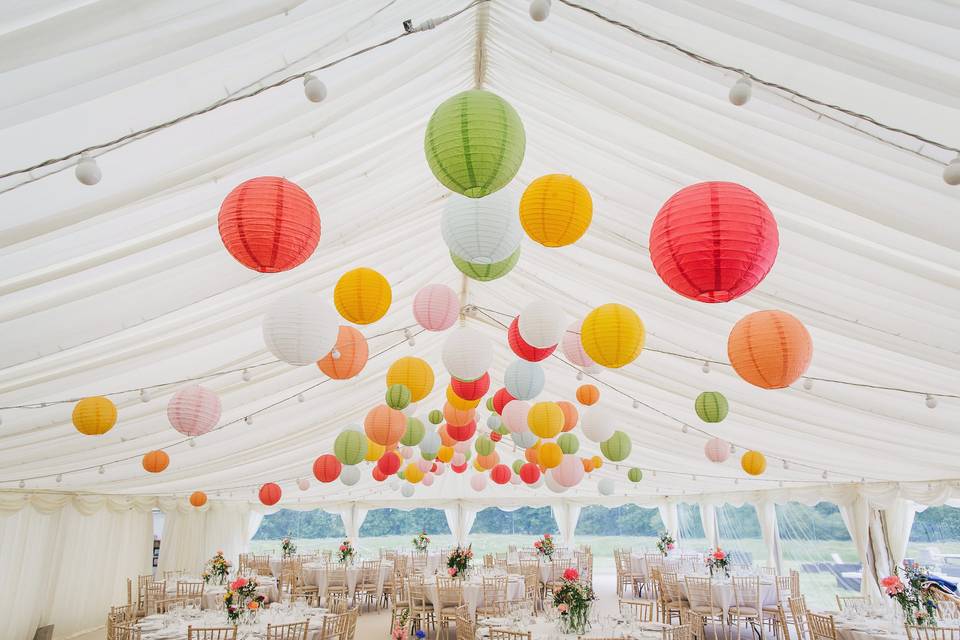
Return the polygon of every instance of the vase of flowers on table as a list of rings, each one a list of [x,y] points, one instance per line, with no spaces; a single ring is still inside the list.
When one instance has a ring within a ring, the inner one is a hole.
[[[296,554],[297,548],[295,544],[292,540],[289,534],[281,540],[281,552],[282,558],[289,558]]]
[[[214,556],[208,560],[201,576],[206,584],[225,584],[232,565],[231,562],[226,559],[222,550],[218,550]]]
[[[579,572],[573,568],[567,568],[562,575],[562,585],[554,592],[553,604],[558,614],[558,626],[560,631],[565,634],[582,634],[589,630],[590,626],[589,620],[592,603],[596,597],[591,585],[580,582]]]
[[[458,547],[452,551],[447,560],[448,573],[451,577],[460,578],[465,578],[470,569],[470,564],[473,558],[472,545],[466,548]]]
[[[415,550],[420,553],[425,553],[428,549],[430,543],[430,539],[425,533],[425,531],[423,531],[412,539],[412,544]]]
[[[555,552],[555,548],[551,534],[545,533],[541,538],[534,542],[534,547],[538,554],[538,555],[546,557],[548,560],[552,560],[552,556]]]
[[[662,556],[666,557],[675,547],[675,540],[667,531],[659,536],[656,546]]]
[[[355,556],[355,551],[350,541],[345,539],[340,545],[338,551],[338,562],[342,564],[352,564]]]
[[[708,567],[710,571],[710,575],[713,576],[715,572],[722,572],[725,576],[729,576],[729,561],[726,552],[719,548],[709,550],[705,558],[705,563]]]
[[[894,574],[881,579],[881,584],[888,596],[895,600],[902,609],[906,623],[924,626],[936,626],[936,600],[934,595],[935,583],[930,580],[927,570],[915,563],[909,563],[905,562],[903,567],[895,569]]]
[[[255,622],[265,601],[265,597],[257,593],[257,580],[252,578],[248,579],[241,577],[230,583],[224,597],[225,609],[228,621],[235,625],[241,622]]]

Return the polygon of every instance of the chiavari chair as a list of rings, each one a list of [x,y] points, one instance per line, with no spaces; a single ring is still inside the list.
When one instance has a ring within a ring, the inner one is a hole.
[[[455,578],[443,576],[436,576],[436,582],[437,600],[435,601],[438,617],[439,633],[444,638],[448,638],[449,624],[455,621],[457,608],[463,604],[463,581]]]
[[[138,592],[137,602],[139,610],[142,612],[146,612],[146,594],[148,585],[156,581],[152,574],[146,575],[139,575],[137,579],[137,586]]]
[[[495,616],[493,609],[495,603],[506,601],[507,597],[508,576],[483,576],[480,595],[480,600],[476,609],[477,616]]]
[[[409,578],[407,587],[410,604],[409,621],[411,632],[421,629],[427,632],[432,628],[436,630],[435,610],[426,593],[427,587],[424,583],[421,575],[417,574]]]
[[[267,624],[265,640],[307,640],[309,620],[306,621],[276,625]]]
[[[342,614],[346,613],[348,609],[348,605],[345,593],[336,593],[331,595],[330,599],[325,604],[328,611],[333,614]]]
[[[809,636],[807,629],[807,621],[806,617],[807,611],[806,601],[804,596],[788,597],[788,605],[794,624],[798,640],[808,640]]]
[[[136,622],[138,610],[136,604],[131,603],[126,605],[112,606],[107,616],[106,631],[106,640],[115,640],[115,628],[119,625],[126,625]]]
[[[683,623],[690,627],[690,635],[693,640],[706,640],[706,634],[705,630],[707,618],[693,610],[687,609],[685,612],[685,619]]]
[[[956,640],[960,639],[960,627],[951,627],[920,625],[909,625],[905,625],[906,635],[908,640]]]
[[[133,625],[132,623],[126,623],[122,624],[115,624],[113,631],[113,640],[141,640],[141,630]]]
[[[508,553],[496,553],[495,556],[494,563],[496,567],[506,567],[508,563]]]
[[[295,600],[302,597],[309,603],[318,606],[320,598],[319,590],[319,586],[308,584],[305,576],[302,562],[296,567],[293,579],[291,593],[291,598]]]
[[[937,617],[941,620],[946,620],[955,621],[960,619],[960,605],[956,600],[950,599],[942,599],[937,601],[936,605],[937,611]]]
[[[185,607],[189,604],[198,602],[182,596],[180,597],[170,597],[163,599],[152,601],[152,606],[151,613],[163,614],[176,609]]]
[[[347,636],[349,627],[349,613],[342,613],[324,616],[319,635],[316,640],[345,640]]]
[[[488,640],[532,640],[532,636],[531,632],[526,632],[517,630],[513,630],[498,628],[489,628]]]
[[[166,581],[159,581],[157,582],[150,582],[146,584],[144,595],[144,611],[151,613],[155,612],[154,603],[166,598]]]
[[[629,599],[619,598],[619,608],[621,616],[635,621],[648,622],[652,622],[654,617],[654,612],[656,603],[652,600],[638,599]]]
[[[346,567],[342,566],[328,565],[326,569],[326,575],[327,581],[324,596],[324,601],[328,602],[333,598],[341,598],[345,601],[348,597],[348,588]]]
[[[564,569],[564,565],[559,561],[552,561],[547,564],[548,570],[548,574],[547,578],[543,583],[543,593],[545,599],[549,597],[562,587],[563,583],[562,576]]]
[[[262,576],[272,575],[272,571],[270,567],[270,555],[259,555],[253,554],[251,558],[251,568],[255,571],[256,575],[264,575]]]
[[[201,581],[180,581],[178,580],[176,584],[176,594],[177,598],[183,598],[185,601],[194,603],[200,607],[204,590],[205,583]]]
[[[381,565],[381,560],[362,561],[359,575],[357,581],[354,598],[355,602],[361,600],[369,606],[377,604],[379,580]]]
[[[188,626],[187,636],[187,640],[236,640],[237,636],[237,626],[227,627],[198,627]]]
[[[709,621],[719,622],[722,626],[724,638],[726,638],[728,631],[725,621],[725,611],[714,602],[712,583],[710,578],[686,576],[684,580],[688,602],[687,607],[703,616]]]
[[[356,634],[359,614],[359,610],[358,607],[354,607],[346,612],[347,619],[346,624],[346,632],[343,640],[353,640]]]
[[[685,624],[664,628],[661,632],[661,640],[692,640],[692,635],[690,625]]]
[[[738,640],[741,636],[741,622],[745,621],[753,627],[755,623],[760,626],[759,636],[763,640],[764,636],[763,623],[764,611],[760,594],[760,577],[752,576],[743,577],[735,576],[731,580],[734,598],[734,602],[728,611],[728,619],[736,623]],[[772,614],[776,616],[776,611]]]
[[[807,625],[811,640],[837,640],[836,628],[834,623],[834,619],[832,615],[822,615],[807,611],[806,615],[807,621]]]
[[[867,598],[864,596],[840,596],[839,594],[835,596],[839,611],[844,611],[845,609],[852,608],[857,611],[862,610],[867,604]]]
[[[391,614],[390,629],[393,629],[398,620],[402,618],[404,611],[409,613],[410,607],[409,584],[402,574],[395,574],[390,588],[389,605]]]
[[[465,605],[458,606],[455,614],[456,636],[456,640],[476,640],[476,625],[469,613],[469,608]]]
[[[675,573],[666,573],[655,570],[660,577],[658,586],[663,595],[661,610],[661,621],[672,624],[673,612],[677,613],[678,620],[682,620],[683,609],[688,608],[688,600],[684,593],[683,587],[680,583]]]

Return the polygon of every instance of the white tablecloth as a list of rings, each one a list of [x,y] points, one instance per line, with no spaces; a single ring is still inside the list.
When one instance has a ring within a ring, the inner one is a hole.
[[[525,623],[505,625],[503,628],[531,633],[532,640],[575,639],[579,637],[588,638],[606,638],[617,637],[628,632],[628,628],[624,625],[618,625],[613,619],[603,619],[581,636],[577,634],[560,634],[556,621],[551,621],[541,616],[531,623]],[[662,636],[661,629],[664,625],[657,623],[643,623],[643,630],[629,629],[629,637],[653,640],[659,640]],[[481,626],[480,636],[487,637],[486,629]]]
[[[215,609],[219,601],[222,601],[228,585],[220,585],[206,584],[204,588],[201,603],[202,609]],[[268,602],[277,602],[280,598],[275,577],[267,576],[258,576],[256,579],[258,583],[257,593],[264,596]],[[167,581],[166,592],[168,597],[176,597],[177,587],[177,581]],[[201,582],[203,578],[181,578],[181,582]]]
[[[731,582],[727,581],[714,580],[711,584],[714,606],[722,608],[725,612],[735,605],[733,586]],[[775,605],[777,601],[776,586],[772,581],[765,581],[761,578],[760,587],[760,592],[761,606]],[[682,576],[678,578],[684,591],[685,596],[689,599],[685,582]],[[749,602],[742,602],[739,604],[749,605]]]
[[[482,597],[482,577],[476,576],[463,582],[463,599],[469,610],[471,617],[475,616],[476,611]],[[524,595],[524,583],[521,575],[508,575],[507,592],[507,601],[523,600]],[[433,604],[438,612],[440,607],[438,600],[438,589],[435,581],[425,583],[425,596]],[[484,602],[484,606],[494,604],[491,602]]]
[[[906,637],[902,623],[893,624],[889,618],[864,618],[847,620],[835,617],[834,621],[838,640],[890,640],[905,639]]]
[[[306,585],[317,585],[321,598],[326,591],[328,579],[328,566],[338,570],[340,566],[335,563],[328,565],[321,563],[304,563],[303,568],[303,575]],[[346,572],[348,593],[351,600],[354,598],[356,587],[362,568],[360,564],[355,564],[347,567]],[[377,595],[378,599],[382,596],[384,582],[393,570],[393,564],[388,562],[381,562],[377,585]]]
[[[422,572],[425,575],[432,575],[438,572],[438,570],[446,565],[447,554],[442,554],[438,551],[428,551],[425,555],[414,552],[411,554],[405,554],[410,558],[409,567],[411,571],[423,562],[425,566]]]
[[[189,611],[181,613],[171,613],[148,616],[139,621],[138,625],[142,631],[142,640],[185,640],[187,636],[188,626],[199,627],[226,627],[230,625],[224,612],[210,610],[201,612]],[[308,620],[308,640],[319,640],[324,614],[322,610],[313,609],[293,610],[267,610],[261,612],[259,622],[251,625],[239,625],[237,637],[242,638],[247,634],[259,634],[254,637],[264,637],[267,623],[275,625],[297,622]]]

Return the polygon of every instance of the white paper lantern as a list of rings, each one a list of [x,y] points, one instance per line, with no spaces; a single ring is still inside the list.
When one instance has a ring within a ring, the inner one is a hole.
[[[400,453],[402,457],[406,460],[410,460],[412,458],[414,451],[413,447],[405,446],[400,447]]]
[[[613,434],[616,429],[616,424],[613,412],[603,405],[595,404],[586,409],[581,420],[581,427],[585,437],[594,442],[601,442],[609,439]]]
[[[502,414],[503,421],[510,433],[517,433],[528,429],[527,416],[530,409],[530,404],[522,400],[512,400],[503,407]]]
[[[514,485],[518,485],[522,482],[519,476],[515,474],[512,474],[510,480],[510,484]]]
[[[583,348],[580,335],[582,324],[582,320],[576,320],[566,329],[561,340],[561,350],[568,361],[579,367],[586,367],[597,366],[587,354]]]
[[[415,491],[414,485],[409,483],[405,483],[401,489],[401,495],[405,498],[410,498],[414,495]]]
[[[585,472],[582,461],[578,456],[571,454],[565,454],[562,458],[560,464],[556,467],[550,470],[550,474],[553,480],[561,486],[568,487],[572,487],[580,483],[584,476]]]
[[[285,296],[272,305],[263,319],[263,335],[265,344],[275,357],[289,364],[301,366],[315,363],[328,354],[335,345],[339,333],[338,314],[316,294],[299,294],[294,296]]]
[[[526,449],[536,444],[538,437],[527,429],[526,429],[517,433],[511,433],[511,438],[518,448]]]
[[[361,471],[357,466],[343,465],[341,471],[339,478],[343,485],[348,486],[353,486],[358,483],[361,477]]]
[[[425,473],[430,472],[432,468],[433,462],[421,458],[421,459],[416,462],[417,466],[421,472]]]
[[[389,485],[388,485],[391,490],[395,491],[399,490],[400,486],[400,483],[398,479],[395,478],[390,481]]]
[[[460,452],[455,452],[452,457],[450,461],[451,465],[457,466],[461,466],[466,462],[466,458],[464,453]]]
[[[502,419],[498,414],[494,413],[488,416],[486,420],[486,424],[489,429],[494,430],[498,429],[502,424]]]
[[[600,494],[604,496],[608,496],[613,494],[615,490],[615,484],[613,478],[602,478],[598,484],[598,489]]]
[[[306,491],[310,488],[310,483],[309,479],[305,478],[299,478],[295,481],[298,487],[301,491]]]
[[[432,472],[434,476],[438,476],[442,475],[445,471],[445,466],[442,462],[437,462],[437,466],[436,470]]]
[[[543,389],[545,382],[545,375],[541,366],[537,363],[524,360],[517,360],[508,365],[504,373],[504,385],[510,395],[519,400],[530,400],[536,397]]]
[[[568,490],[569,487],[564,486],[558,483],[554,478],[552,472],[554,470],[549,470],[548,472],[542,475],[542,477],[547,488],[554,493],[563,493]]]
[[[455,452],[464,453],[464,454],[470,449],[471,445],[470,439],[465,441],[458,441],[454,443],[453,447]]]
[[[491,264],[503,261],[512,255],[518,247],[523,233],[518,214],[518,200],[515,194],[506,188],[482,198],[470,198],[454,193],[450,193],[441,221],[441,229],[444,240],[451,252],[465,261],[476,264]]]
[[[434,431],[428,431],[424,436],[419,445],[420,450],[423,455],[434,457],[437,453],[442,443],[439,434]]]
[[[560,305],[553,301],[539,299],[533,301],[526,305],[519,315],[518,322],[518,330],[520,335],[527,344],[539,348],[547,348],[558,344],[562,336],[566,322],[566,316]]]
[[[170,399],[167,406],[167,417],[173,428],[183,435],[190,437],[200,436],[212,430],[217,424],[221,415],[221,402],[219,398],[214,392],[199,385],[191,385],[176,392]]]
[[[413,301],[413,314],[415,319],[420,326],[429,331],[442,331],[451,327],[455,324],[459,316],[460,306],[459,296],[451,287],[441,284],[432,284],[424,287],[417,293]]]
[[[476,474],[471,477],[470,482],[471,488],[475,491],[480,492],[484,490],[487,484],[487,476],[484,474]]]
[[[730,444],[722,439],[714,437],[707,441],[704,448],[705,454],[708,460],[715,463],[723,463],[730,457]]]
[[[442,361],[450,375],[464,381],[470,381],[475,380],[483,376],[491,366],[493,354],[493,347],[489,339],[477,330],[467,327],[460,327],[451,333],[447,338],[444,344],[442,354]]]

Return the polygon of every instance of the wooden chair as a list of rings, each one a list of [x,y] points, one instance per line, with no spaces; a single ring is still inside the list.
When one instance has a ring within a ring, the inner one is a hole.
[[[325,616],[322,623],[319,636],[315,640],[346,640],[349,627],[349,613],[338,614]]]
[[[868,605],[866,596],[840,596],[839,593],[836,597],[838,608],[841,612],[850,607],[859,610],[861,610]]]
[[[270,555],[259,555],[253,554],[251,560],[250,565],[257,575],[263,575],[265,576],[272,575],[272,570],[270,566]]]
[[[137,579],[137,602],[140,613],[145,613],[146,609],[146,598],[147,588],[149,584],[156,582],[155,578],[152,574],[139,575]]]
[[[688,608],[702,615],[709,621],[719,622],[722,627],[724,639],[728,637],[728,629],[726,623],[724,610],[714,602],[711,580],[707,578],[687,576],[684,580],[688,602]],[[683,618],[681,611],[681,619]]]
[[[811,640],[837,640],[836,628],[834,622],[833,616],[816,614],[808,611],[806,616],[807,618],[807,624]]]
[[[338,598],[346,601],[349,595],[348,591],[347,574],[346,567],[342,566],[328,565],[326,570],[327,576],[327,581],[324,596],[325,603],[330,602],[332,598]]]
[[[706,618],[693,610],[687,609],[685,612],[685,621],[682,623],[690,627],[690,633],[692,640],[706,640],[706,631],[705,633]]]
[[[183,598],[188,602],[194,603],[197,607],[201,606],[205,583],[201,581],[197,582],[193,581],[180,581],[178,580],[176,584],[176,597]]]
[[[395,575],[391,587],[389,599],[389,604],[391,615],[389,628],[392,630],[396,624],[406,611],[409,615],[410,608],[409,582],[401,575]]]
[[[456,628],[456,640],[476,640],[476,625],[469,613],[469,609],[467,605],[462,605],[457,607],[455,620]]]
[[[772,626],[776,637],[780,637],[782,631],[784,638],[789,638],[789,625],[793,623],[792,614],[789,610],[788,598],[801,595],[793,591],[794,581],[792,576],[775,576],[774,581],[776,592],[776,603],[769,605],[763,605],[762,610],[765,618],[773,622]]]
[[[639,597],[641,593],[641,589],[640,584],[644,581],[644,576],[638,573],[633,572],[631,556],[629,552],[622,550],[615,550],[614,553],[616,573],[616,592],[619,597],[623,597],[626,593],[628,588],[631,590],[634,597]]]
[[[488,640],[532,640],[532,636],[531,632],[525,632],[517,630],[512,630],[497,628],[489,628]]]
[[[534,610],[543,609],[543,603],[540,590],[540,576],[538,563],[530,564],[520,564],[520,574],[523,578],[524,582],[524,599],[531,600],[534,604]]]
[[[163,580],[169,582],[177,580],[185,575],[186,571],[182,569],[178,569],[176,570],[167,570],[162,573]]]
[[[381,564],[380,560],[362,561],[355,590],[354,601],[360,602],[360,606],[367,605],[368,607],[377,605],[379,596],[378,592]]]
[[[265,640],[307,640],[309,620],[303,622],[275,625],[267,624]]]
[[[354,607],[346,612],[347,619],[346,626],[346,633],[343,640],[353,640],[356,634],[359,614],[359,608]]]
[[[138,609],[135,603],[124,605],[112,606],[107,616],[106,631],[106,640],[116,640],[116,634],[115,630],[118,625],[129,625],[134,623],[137,619]]]
[[[332,614],[344,614],[349,610],[346,594],[335,594],[325,603],[328,611]]]
[[[727,613],[729,621],[736,625],[737,631],[737,639],[741,640],[742,622],[746,622],[753,628],[758,624],[760,628],[759,632],[760,640],[764,640],[764,633],[762,621],[763,617],[763,609],[760,594],[759,577],[742,577],[734,576],[731,580],[733,591],[734,600]]]
[[[543,595],[544,599],[551,598],[553,593],[560,589],[563,584],[562,575],[565,568],[564,564],[558,561],[551,561],[546,564],[548,568],[548,574],[547,578],[543,583]]]
[[[906,635],[908,640],[956,640],[960,639],[960,627],[948,627],[936,626],[938,627],[911,625],[905,625]]]
[[[938,600],[936,604],[937,610],[937,617],[943,621],[955,621],[960,618],[960,604],[955,600],[945,600]]]
[[[154,581],[146,583],[144,594],[143,606],[142,610],[146,613],[156,613],[154,603],[167,597],[166,592],[166,581]]]
[[[114,626],[114,640],[141,640],[141,630],[130,623],[118,624]]]
[[[691,627],[685,624],[683,625],[673,626],[662,629],[661,634],[661,640],[692,640]]]
[[[636,621],[647,622],[653,622],[656,604],[653,600],[639,599],[629,599],[619,598],[619,609],[622,616]]]
[[[432,628],[436,630],[435,608],[426,596],[426,587],[423,582],[422,576],[411,576],[408,585],[408,589],[410,604],[409,622],[411,633],[418,629],[423,629],[426,633]]]
[[[496,576],[492,577],[484,576],[482,582],[480,600],[476,609],[476,616],[493,616],[497,615],[491,611],[495,603],[502,602],[507,600],[507,594],[508,580],[507,576]]]
[[[435,603],[438,616],[439,634],[446,639],[450,623],[455,621],[457,608],[463,604],[463,582],[455,578],[440,576],[436,576],[437,599]]]
[[[302,561],[296,566],[291,588],[291,598],[295,600],[300,597],[302,597],[313,606],[318,606],[320,601],[319,586],[307,584],[304,572]]]
[[[674,610],[677,614],[678,620],[682,620],[682,616],[684,609],[688,608],[688,601],[682,587],[677,578],[676,574],[670,573],[662,573],[656,569],[654,575],[657,576],[657,586],[658,592],[661,596],[660,605],[661,621],[672,624]]]
[[[151,601],[152,609],[150,613],[160,614],[169,612],[179,608],[185,607],[189,604],[197,602],[184,597],[170,597],[161,600]]]
[[[302,561],[297,557],[281,558],[281,565],[280,574],[277,578],[277,585],[278,591],[282,593],[286,591],[291,593],[297,584],[297,577],[302,574]]]
[[[188,626],[187,640],[236,640],[237,636],[237,626],[227,627],[214,627],[196,628],[192,626]]]
[[[805,597],[801,596],[797,596],[788,598],[788,606],[792,616],[798,640],[809,640],[809,635],[807,627],[807,620],[806,616],[807,612]]]

